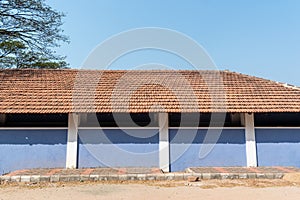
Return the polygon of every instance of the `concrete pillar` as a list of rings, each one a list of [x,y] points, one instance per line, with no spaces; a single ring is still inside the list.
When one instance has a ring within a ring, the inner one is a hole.
[[[78,140],[78,131],[79,119],[79,115],[74,113],[69,113],[68,120],[67,147],[66,164],[66,168],[77,168],[77,162],[78,154],[77,156]]]
[[[245,129],[246,147],[247,166],[248,167],[257,167],[257,156],[256,143],[255,134],[254,119],[254,115],[253,113],[247,114],[249,113],[245,113],[244,116]]]
[[[170,163],[169,136],[168,114],[169,113],[159,113],[158,115],[159,133],[159,166],[161,170],[165,172],[169,172],[170,170]]]

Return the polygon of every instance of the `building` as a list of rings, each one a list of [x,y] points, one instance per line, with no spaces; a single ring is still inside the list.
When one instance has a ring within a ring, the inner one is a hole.
[[[18,70],[0,70],[0,174],[19,169],[64,167],[68,168],[99,167],[105,166],[114,167],[159,167],[165,171],[179,171],[191,166],[300,166],[300,88],[260,78],[227,71],[136,71],[64,70],[36,70],[32,69]]]

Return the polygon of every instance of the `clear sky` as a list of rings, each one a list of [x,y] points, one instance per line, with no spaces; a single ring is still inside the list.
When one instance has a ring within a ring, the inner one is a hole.
[[[203,46],[215,62],[219,69],[225,69],[296,85],[300,86],[300,0],[294,0],[195,0],[187,0],[183,1],[175,0],[82,0],[75,1],[66,0],[46,0],[47,4],[59,11],[65,12],[63,29],[70,38],[70,44],[65,44],[56,51],[66,56],[71,68],[79,68],[91,51],[100,43],[111,36],[130,29],[146,27],[158,27],[172,29],[186,34]],[[187,64],[178,57],[164,53],[153,52],[149,50],[130,54],[121,58],[114,63],[120,69],[132,68],[133,66],[149,62],[166,64],[176,68],[185,69]]]

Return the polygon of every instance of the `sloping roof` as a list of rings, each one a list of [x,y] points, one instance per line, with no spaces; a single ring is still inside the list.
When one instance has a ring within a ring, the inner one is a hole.
[[[73,70],[69,69],[59,70],[45,70],[27,69],[25,70],[0,70],[0,113],[58,113],[81,112],[132,112],[136,113],[147,112],[222,112],[300,112],[300,89],[295,87],[259,78],[228,71],[171,71],[166,70],[150,71],[115,71],[109,70],[105,71],[95,70]]]

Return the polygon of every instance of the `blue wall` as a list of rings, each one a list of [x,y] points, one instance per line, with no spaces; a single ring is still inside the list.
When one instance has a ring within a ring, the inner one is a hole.
[[[7,173],[14,170],[32,168],[44,168],[65,167],[66,157],[66,152],[67,130],[0,130],[0,174]]]
[[[256,131],[257,153],[258,163],[259,166],[293,166],[300,167],[300,129],[261,129],[257,128]]]
[[[188,167],[199,166],[246,166],[246,159],[245,140],[244,129],[238,129],[210,130],[210,140],[206,140],[206,144],[203,144],[205,136],[207,135],[207,129],[200,130],[176,129],[170,129],[170,149],[171,167],[171,171],[182,171]],[[205,150],[205,147],[212,147],[212,150],[204,157],[200,159],[200,150]],[[214,146],[214,141],[217,141],[215,145]],[[218,140],[218,135],[220,136]]]
[[[124,130],[114,129],[107,129],[102,132],[101,130],[79,130],[78,167],[102,167],[106,166],[115,167],[159,167],[159,157],[158,130],[144,129],[145,130],[131,129]],[[208,129],[193,130],[191,129],[170,129],[170,145],[171,171],[180,171],[192,166],[246,166],[246,154],[244,129],[225,129],[221,131],[221,135],[214,146],[213,138],[217,138],[219,130],[213,130],[209,133],[212,139],[203,144]],[[42,168],[65,167],[66,155],[67,130],[0,130],[0,174],[7,173],[14,170],[32,168]],[[262,129],[256,128],[257,154],[259,166],[293,166],[300,167],[300,129]],[[208,146],[213,146],[211,152],[204,157],[200,159],[199,152]]]
[[[78,166],[81,167],[147,167],[159,167],[159,147],[158,140],[159,142],[158,130],[144,129],[145,130],[129,129],[125,130],[115,129],[108,129],[104,130],[79,130],[79,153]]]

